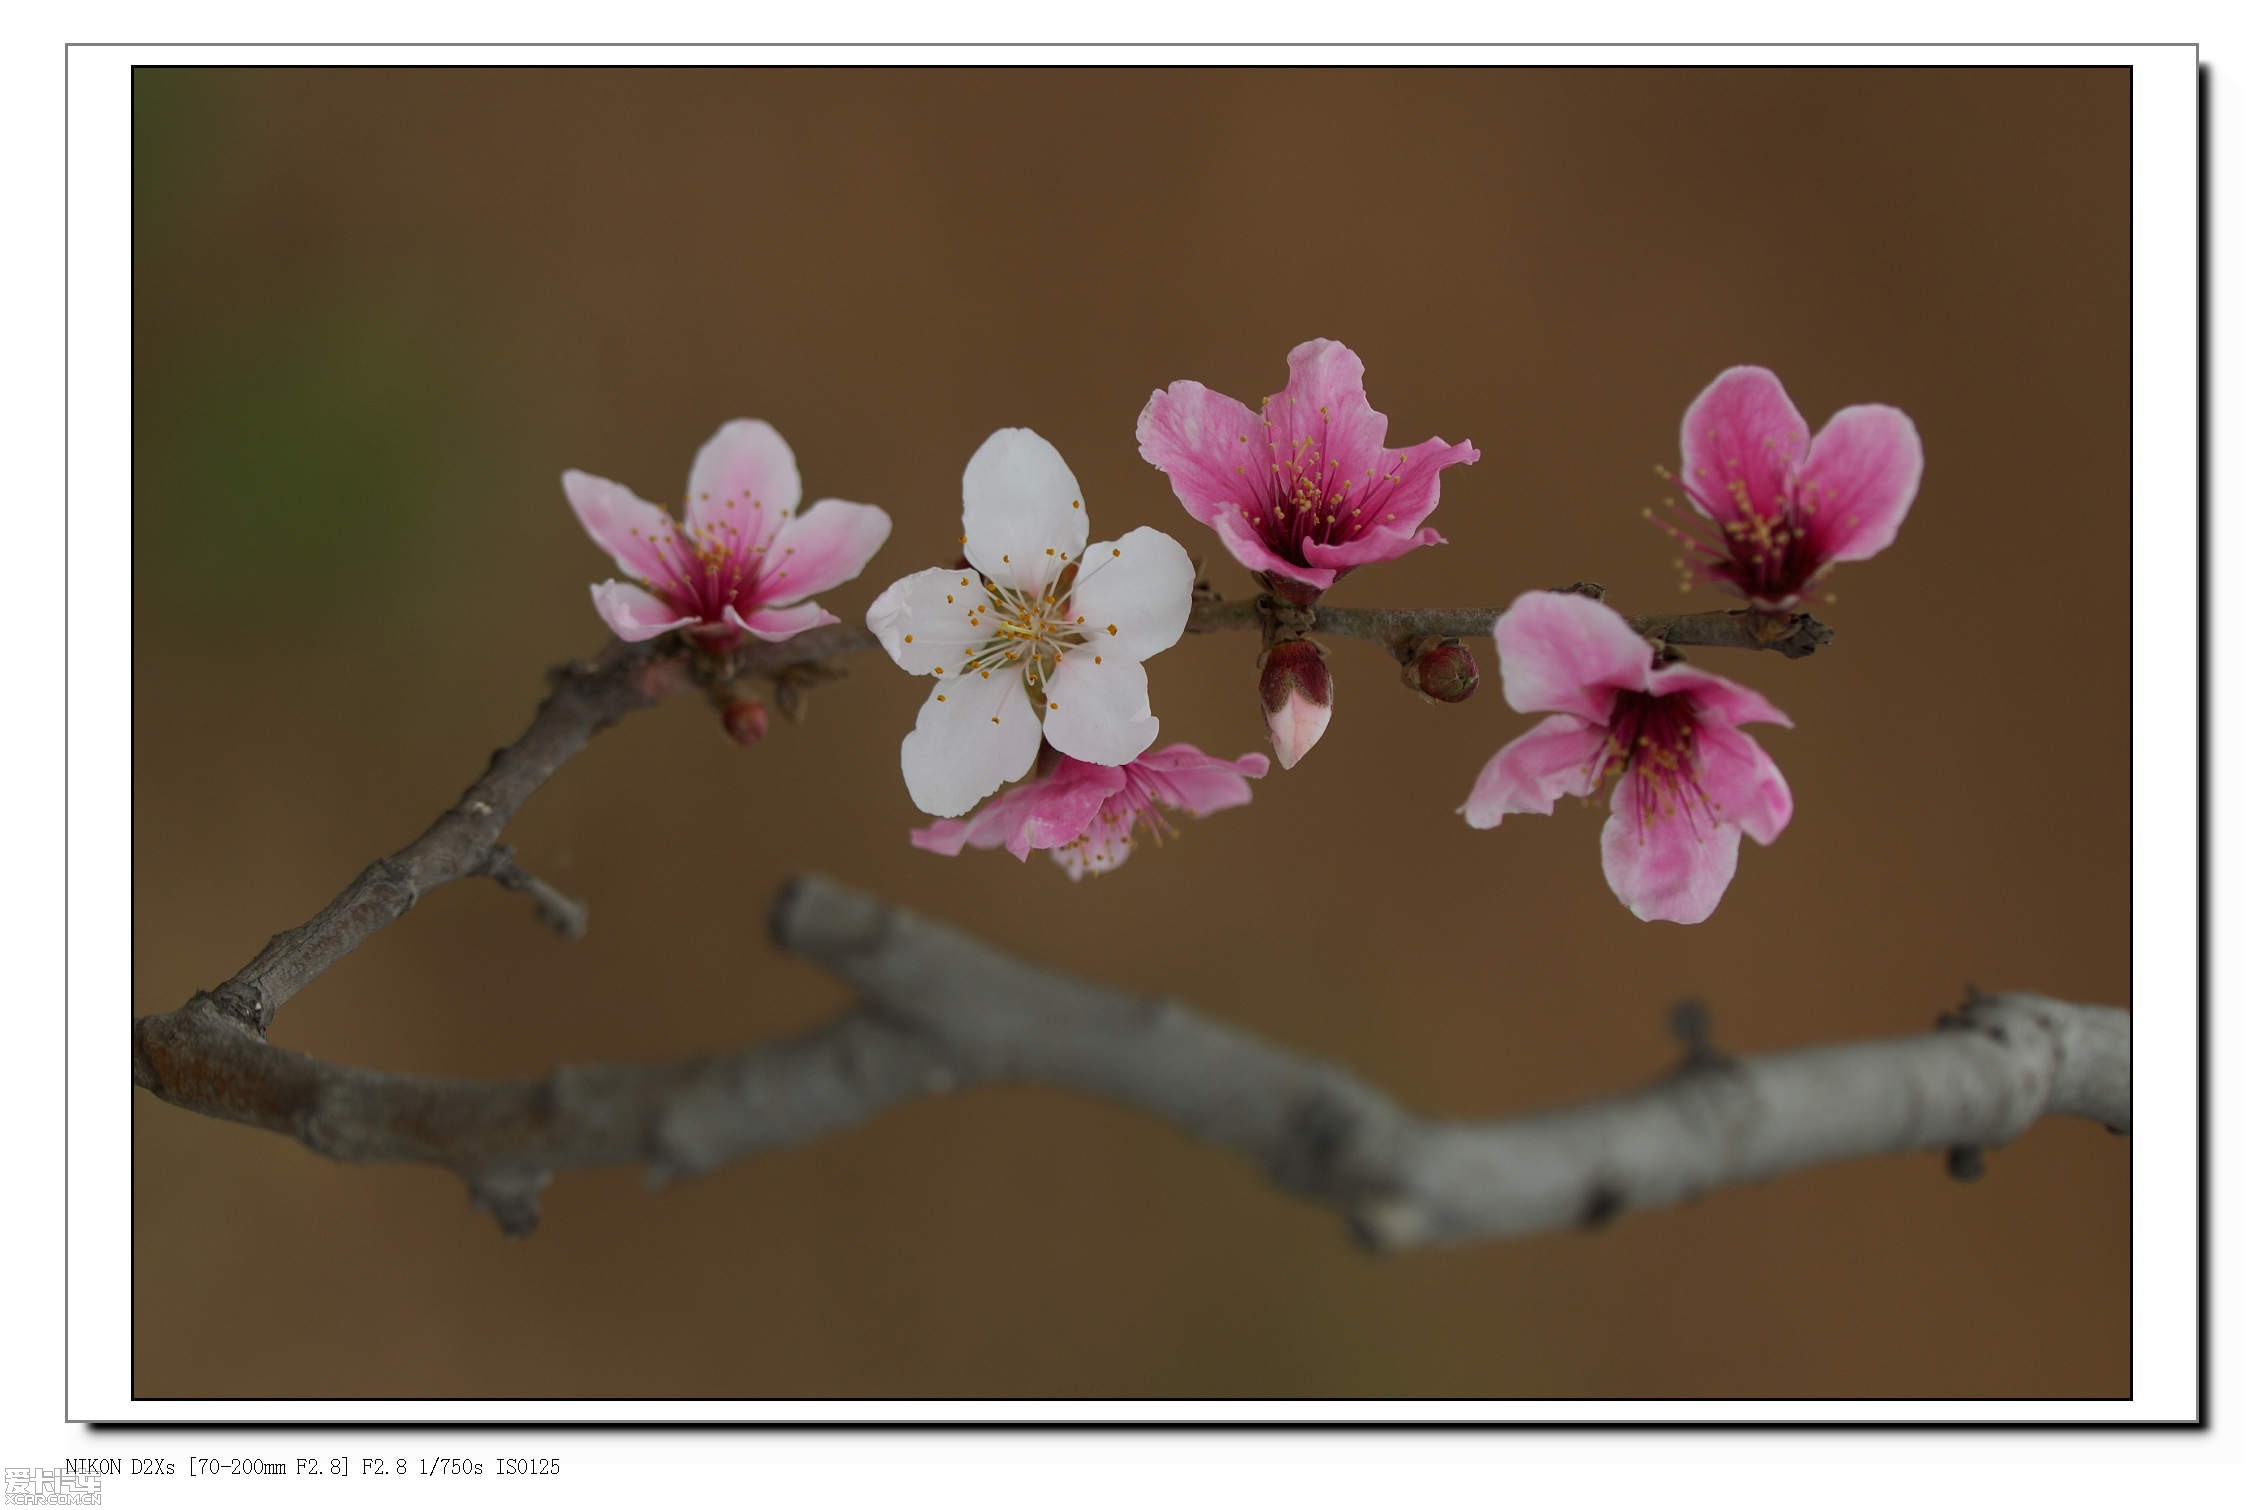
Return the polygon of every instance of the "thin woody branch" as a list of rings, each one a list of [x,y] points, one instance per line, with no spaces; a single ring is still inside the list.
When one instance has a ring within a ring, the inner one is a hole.
[[[862,625],[836,623],[776,644],[749,643],[721,656],[697,651],[675,637],[636,644],[614,641],[596,656],[552,671],[553,688],[524,734],[492,756],[487,770],[410,845],[368,867],[310,921],[274,936],[255,958],[227,981],[193,998],[263,1032],[282,1005],[311,981],[438,886],[473,875],[487,875],[534,898],[540,919],[569,938],[587,926],[583,907],[520,868],[500,846],[502,831],[524,802],[591,738],[624,716],[694,686],[767,678],[785,685],[799,673],[851,653],[880,648]],[[1482,617],[1488,631],[1496,610],[1335,610],[1316,610],[1316,629],[1393,645],[1395,635],[1459,633]],[[1632,620],[1647,634],[1685,644],[1757,645],[1752,633],[1717,621],[1742,619],[1732,614]],[[1188,622],[1191,634],[1257,627],[1261,597],[1233,603],[1198,601]]]
[[[1394,1250],[1581,1226],[1831,1160],[1916,1149],[1951,1149],[1968,1169],[1978,1149],[2011,1142],[2044,1114],[2080,1116],[2126,1132],[2130,1123],[2129,1014],[2023,994],[1974,999],[1931,1034],[1747,1059],[1726,1058],[1698,1041],[1683,1065],[1648,1087],[1604,1101],[1498,1122],[1438,1122],[1410,1112],[1342,1067],[1259,1039],[1186,1007],[1038,968],[939,924],[820,879],[807,877],[782,891],[771,916],[777,942],[833,972],[856,991],[859,1005],[822,1030],[791,1040],[673,1064],[574,1066],[534,1081],[474,1082],[336,1067],[268,1043],[245,1023],[207,1004],[135,1023],[135,1080],[171,1104],[284,1134],[336,1160],[430,1163],[456,1172],[509,1232],[533,1226],[538,1192],[559,1170],[637,1163],[665,1181],[844,1130],[906,1101],[998,1083],[1045,1083],[1129,1106],[1254,1163],[1281,1188],[1340,1210],[1364,1243]]]
[[[1773,651],[1792,659],[1804,658],[1833,639],[1832,628],[1807,614],[1774,615],[1748,609],[1672,615],[1626,615],[1631,626],[1648,638],[1676,646]],[[1334,637],[1363,640],[1398,653],[1428,636],[1479,639],[1490,637],[1505,607],[1461,609],[1344,608],[1323,603],[1298,612],[1309,616],[1311,632]],[[1198,601],[1188,622],[1188,633],[1261,628],[1269,602],[1263,595],[1249,599]],[[1600,588],[1587,595],[1602,597]]]
[[[486,771],[410,845],[368,867],[311,920],[274,936],[253,960],[224,983],[192,1000],[263,1032],[281,1006],[312,980],[437,887],[472,874],[489,874],[513,885],[525,874],[497,851],[502,830],[526,799],[597,733],[620,718],[688,684],[682,659],[616,642],[594,659],[555,670],[552,690],[526,731],[514,743],[495,752]],[[543,887],[537,899],[565,900]]]

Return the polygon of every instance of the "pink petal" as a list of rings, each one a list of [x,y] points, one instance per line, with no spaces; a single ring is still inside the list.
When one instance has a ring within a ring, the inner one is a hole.
[[[1288,384],[1269,402],[1265,416],[1272,426],[1271,438],[1278,455],[1285,460],[1308,438],[1322,449],[1323,456],[1342,460],[1341,470],[1359,476],[1383,448],[1387,419],[1370,406],[1364,391],[1364,366],[1352,349],[1331,339],[1314,339],[1301,344],[1288,355]]]
[[[1596,726],[1572,715],[1557,714],[1545,719],[1498,751],[1480,772],[1469,797],[1459,809],[1472,828],[1494,829],[1506,814],[1550,814],[1560,796],[1586,796],[1604,735]]]
[[[1808,451],[1810,431],[1773,372],[1759,366],[1739,366],[1724,371],[1691,403],[1682,423],[1683,483],[1695,502],[1718,522],[1739,518],[1746,501],[1758,512],[1772,515],[1782,509],[1792,475]]]
[[[1651,672],[1650,689],[1654,694],[1686,693],[1701,712],[1711,718],[1730,725],[1763,722],[1792,728],[1793,721],[1763,696],[1737,682],[1686,663],[1677,663]]]
[[[621,640],[635,642],[648,640],[676,629],[700,622],[697,617],[680,615],[676,609],[642,588],[610,580],[591,587],[592,600],[601,617]]]
[[[763,546],[793,514],[801,499],[801,482],[793,453],[775,428],[762,420],[738,419],[724,424],[698,452],[689,476],[685,515],[687,527],[695,534],[714,533],[740,542],[750,550]]]
[[[1721,817],[1764,845],[1772,843],[1789,821],[1794,807],[1789,785],[1771,758],[1749,734],[1719,725],[1700,724],[1697,737],[1700,755],[1699,779],[1706,796]]]
[[[1598,724],[1607,723],[1619,690],[1643,690],[1650,675],[1653,650],[1618,614],[1601,603],[1578,594],[1536,591],[1521,595],[1497,623],[1495,637],[1502,664],[1503,694],[1517,712],[1566,712]]]
[[[674,519],[655,505],[645,501],[620,484],[571,469],[562,475],[563,488],[574,513],[592,539],[613,558],[620,570],[634,579],[657,585],[671,584],[678,576],[664,544],[679,534]]]
[[[1253,524],[1232,505],[1220,507],[1207,521],[1235,560],[1253,572],[1277,576],[1302,583],[1324,591],[1334,584],[1339,574],[1334,568],[1320,567],[1291,561],[1274,551],[1258,534]]]
[[[1122,790],[1127,779],[1121,768],[1101,767],[1065,758],[1053,771],[1005,794],[992,805],[999,816],[986,823],[989,810],[976,816],[976,827],[983,832],[973,841],[986,848],[1002,845],[1019,860],[1025,860],[1032,849],[1051,849],[1074,842],[1094,821],[1105,801]]]
[[[770,542],[760,592],[765,603],[791,603],[847,582],[859,575],[891,533],[891,518],[880,507],[823,498],[784,522]]]
[[[908,837],[914,847],[947,857],[956,857],[968,841],[970,821],[955,819],[942,819],[924,827],[911,830]]]
[[[1081,620],[1088,645],[1066,652],[1072,659],[1088,653],[1142,661],[1179,642],[1191,611],[1194,568],[1186,549],[1162,531],[1143,526],[1114,541],[1096,542],[1086,548],[1071,595],[1071,614]]]
[[[1147,673],[1133,658],[1103,656],[1097,661],[1081,647],[1065,656],[1050,677],[1046,693],[1049,707],[1044,716],[1045,740],[1066,755],[1098,765],[1121,766],[1152,745],[1161,726],[1150,710]]]
[[[1125,769],[1136,783],[1148,790],[1157,803],[1198,817],[1251,802],[1250,780],[1264,777],[1271,766],[1265,754],[1253,752],[1234,759],[1210,756],[1191,744],[1181,743],[1145,754]]]
[[[1243,403],[1183,379],[1153,393],[1136,422],[1135,432],[1141,457],[1166,474],[1178,499],[1193,518],[1224,533],[1217,521],[1222,509],[1239,518],[1243,509],[1271,507],[1270,469],[1272,458],[1260,420]],[[1245,559],[1242,564],[1264,569]]]
[[[1304,547],[1308,560],[1340,570],[1397,558],[1417,548],[1446,543],[1436,530],[1418,526],[1437,508],[1441,490],[1441,474],[1447,466],[1476,463],[1481,453],[1467,441],[1452,445],[1435,436],[1403,451],[1388,449],[1380,457],[1378,478],[1365,496],[1363,507],[1374,520],[1359,538],[1335,545],[1309,542]]]
[[[1049,851],[1050,857],[1065,870],[1072,880],[1081,880],[1088,876],[1107,873],[1122,865],[1134,851],[1132,813],[1120,803],[1106,804],[1092,828],[1075,842],[1058,846]]]
[[[760,639],[771,642],[783,641],[808,630],[840,622],[837,617],[812,602],[783,607],[759,609],[743,615],[736,606],[726,605],[723,617],[727,621]]]
[[[1339,575],[1356,567],[1396,559],[1419,548],[1448,543],[1437,530],[1425,527],[1408,533],[1389,532],[1379,528],[1349,542],[1329,544],[1308,538],[1302,546],[1307,558]]]
[[[1074,841],[1094,819],[1104,801],[1124,787],[1123,771],[1064,759],[1054,771],[1003,793],[981,807],[969,821],[946,820],[912,832],[913,845],[939,854],[956,855],[966,846],[982,849],[1005,848],[1019,860],[1026,860],[1031,849],[1049,849]]]
[[[1231,758],[1211,756],[1192,743],[1181,742],[1147,752],[1136,762],[1140,769],[1151,774],[1193,769],[1234,769],[1249,777],[1261,778],[1270,770],[1270,761],[1263,753],[1253,752]]]
[[[1915,498],[1923,467],[1922,449],[1915,425],[1904,411],[1885,405],[1865,405],[1840,410],[1817,436],[1800,473],[1801,485],[1814,501],[1811,528],[1819,532],[1818,548],[1827,558],[1862,561],[1891,545]]]
[[[1644,824],[1635,809],[1636,783],[1623,779],[1616,786],[1601,841],[1603,868],[1614,895],[1641,920],[1696,924],[1713,913],[1735,872],[1741,829],[1733,822],[1716,822],[1706,814],[1683,811]]]

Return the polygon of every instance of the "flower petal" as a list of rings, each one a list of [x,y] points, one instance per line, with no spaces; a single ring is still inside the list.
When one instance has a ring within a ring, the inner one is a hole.
[[[1613,609],[1577,593],[1534,591],[1522,594],[1496,624],[1495,639],[1501,659],[1503,693],[1516,711],[1569,713],[1598,724],[1608,721],[1618,690],[1643,690],[1650,675],[1653,650]]]
[[[988,642],[990,603],[980,575],[971,569],[960,570],[933,568],[899,579],[883,591],[868,608],[865,623],[887,654],[903,669],[915,675],[955,675],[968,650]],[[992,678],[1019,683],[1020,677]]]
[[[1341,470],[1364,471],[1383,447],[1387,419],[1371,407],[1364,392],[1364,366],[1357,354],[1340,342],[1324,338],[1304,342],[1290,352],[1286,387],[1268,403],[1265,418],[1271,425],[1271,438],[1277,455],[1286,465],[1302,446],[1318,447],[1322,457],[1342,460]]]
[[[910,830],[908,838],[914,847],[946,857],[957,857],[968,841],[972,825],[970,821],[957,819],[940,819],[931,824]]]
[[[922,811],[941,817],[957,817],[1028,768],[1039,749],[1039,724],[1018,678],[958,676],[939,681],[926,695],[914,727],[901,744],[901,765],[909,794]]]
[[[1720,816],[1762,844],[1771,844],[1789,822],[1794,806],[1789,786],[1778,767],[1753,737],[1737,729],[1703,723],[1698,727],[1699,779],[1706,796]]]
[[[679,534],[673,517],[618,483],[570,469],[562,475],[562,484],[572,509],[590,537],[613,558],[619,569],[630,577],[665,589],[678,579],[672,556],[665,546]]]
[[[1192,744],[1180,743],[1144,754],[1126,768],[1132,782],[1148,791],[1154,802],[1198,817],[1251,802],[1250,780],[1265,776],[1271,765],[1265,754],[1254,752],[1232,759],[1210,756]]]
[[[784,522],[773,537],[765,559],[765,575],[759,587],[765,603],[791,603],[847,582],[860,574],[890,534],[892,522],[887,512],[876,506],[823,498]]]
[[[1078,482],[1055,447],[1029,429],[1001,429],[989,437],[970,459],[963,476],[963,527],[967,559],[992,580],[1032,594],[1043,590],[1066,564],[1083,552],[1088,536],[1088,523]]]
[[[1812,496],[1814,511],[1810,527],[1818,532],[1817,548],[1830,559],[1867,560],[1892,543],[1915,498],[1923,468],[1923,452],[1914,422],[1902,410],[1884,405],[1865,405],[1839,410],[1817,436],[1799,476],[1803,490]]]
[[[1003,793],[981,807],[970,820],[944,820],[911,834],[913,845],[938,854],[955,855],[968,846],[983,849],[1005,848],[1020,861],[1033,849],[1049,849],[1074,841],[1093,821],[1104,801],[1124,787],[1123,771],[1064,759],[1052,772]]]
[[[1773,371],[1757,366],[1738,366],[1722,372],[1690,405],[1682,422],[1682,483],[1695,502],[1719,523],[1738,519],[1747,505],[1766,516],[1780,511],[1792,475],[1808,452],[1810,431]]]
[[[1070,614],[1084,620],[1082,627],[1093,653],[1142,661],[1179,642],[1191,610],[1194,566],[1187,552],[1174,538],[1145,525],[1114,541],[1095,542],[1085,550],[1072,591]],[[1073,649],[1068,656],[1080,659],[1081,652]]]
[[[763,547],[793,514],[801,499],[801,481],[793,453],[776,429],[763,420],[737,419],[724,424],[698,451],[687,482],[686,526],[694,535],[723,534],[751,549]]]
[[[1122,768],[1096,766],[1064,757],[1053,771],[1005,794],[975,819],[979,833],[970,839],[982,847],[1004,847],[1018,859],[1025,860],[1032,849],[1050,849],[1074,842],[1094,821],[1105,801],[1122,791],[1126,779]]]
[[[1656,695],[1687,693],[1696,707],[1707,718],[1731,725],[1761,722],[1792,728],[1793,721],[1758,692],[1720,675],[1706,671],[1688,663],[1677,663],[1652,672],[1649,689]]]
[[[1112,871],[1122,865],[1134,851],[1132,812],[1120,802],[1106,804],[1089,830],[1072,842],[1052,848],[1049,855],[1074,880]]]
[[[1046,741],[1065,754],[1097,765],[1121,766],[1147,750],[1160,731],[1160,724],[1150,711],[1147,673],[1133,657],[1088,654],[1088,645],[1066,653],[1052,674],[1045,692],[1049,705],[1044,724]]]
[[[1334,568],[1320,567],[1291,561],[1276,552],[1260,535],[1255,524],[1232,505],[1221,505],[1207,521],[1235,560],[1253,572],[1286,578],[1324,591],[1334,584],[1339,574]]]
[[[1636,782],[1622,779],[1616,787],[1601,840],[1603,869],[1614,894],[1641,920],[1696,924],[1713,913],[1735,872],[1740,834],[1739,825],[1685,810],[1645,825],[1636,807]]]
[[[1270,465],[1272,460],[1261,421],[1244,403],[1183,379],[1154,392],[1135,424],[1139,455],[1165,473],[1184,508],[1193,518],[1226,534],[1216,521],[1223,511],[1238,519],[1247,510],[1271,507]]]
[[[591,587],[592,600],[599,614],[620,639],[633,642],[651,639],[667,632],[699,622],[695,616],[681,616],[673,607],[641,588],[617,581],[609,580]]]
[[[802,603],[783,607],[764,607],[743,615],[735,605],[726,605],[723,618],[759,639],[773,643],[785,640],[808,630],[840,622],[837,617],[814,603]]]
[[[1482,769],[1467,800],[1458,809],[1472,828],[1494,829],[1506,814],[1550,814],[1560,796],[1587,796],[1604,735],[1595,725],[1572,715],[1554,714],[1499,750]]]
[[[1379,472],[1361,499],[1367,526],[1357,538],[1333,545],[1308,540],[1303,550],[1308,560],[1340,570],[1397,558],[1417,548],[1445,543],[1445,536],[1421,524],[1436,508],[1441,493],[1441,474],[1447,466],[1476,463],[1481,453],[1467,441],[1452,445],[1435,436],[1403,451],[1386,449],[1378,462]]]

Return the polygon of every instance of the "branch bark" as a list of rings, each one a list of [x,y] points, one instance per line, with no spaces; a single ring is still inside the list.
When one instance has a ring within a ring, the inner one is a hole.
[[[568,1067],[536,1081],[484,1082],[392,1074],[327,1064],[266,1041],[276,1011],[309,982],[440,884],[481,874],[534,898],[539,918],[568,938],[581,933],[585,909],[517,864],[500,836],[517,809],[590,739],[619,718],[682,690],[768,676],[797,687],[830,659],[876,645],[861,626],[838,625],[719,656],[673,639],[625,645],[559,669],[530,727],[412,844],[373,864],[310,921],[277,936],[236,975],[177,1010],[133,1023],[134,1082],[174,1105],[290,1136],[333,1159],[425,1162],[455,1171],[509,1232],[534,1225],[537,1193],[558,1170],[634,1161],[664,1180],[828,1134],[919,1096],[1008,1081],[1048,1083],[1132,1106],[1256,1163],[1284,1188],[1340,1209],[1367,1243],[1393,1249],[1583,1224],[1835,1158],[1921,1147],[1950,1148],[1953,1172],[1973,1173],[1979,1148],[2009,1141],[2046,1112],[2086,1116],[2124,1132],[2130,1123],[2128,1014],[2023,995],[1974,1000],[1931,1036],[1738,1061],[1700,1049],[1661,1083],[1613,1100],[1492,1124],[1436,1122],[1407,1111],[1341,1067],[1267,1043],[1186,1008],[1041,970],[948,929],[816,878],[789,887],[773,911],[777,941],[836,972],[863,1000],[830,1027],[798,1039],[675,1064]],[[1731,612],[1629,620],[1661,642],[1809,653],[1831,635],[1816,621]],[[1499,610],[1339,610],[1312,609],[1312,629],[1399,649],[1413,638],[1488,632]],[[1196,604],[1189,632],[1261,627],[1264,599]]]
[[[536,1081],[478,1082],[337,1067],[269,1043],[249,1025],[208,1003],[135,1023],[135,1080],[173,1105],[280,1133],[340,1161],[414,1161],[453,1170],[509,1233],[534,1226],[538,1193],[557,1171],[631,1162],[668,1181],[841,1131],[908,1100],[1001,1083],[1053,1084],[1145,1112],[1204,1142],[1249,1159],[1283,1189],[1338,1209],[1370,1247],[1395,1250],[1581,1226],[1827,1161],[1914,1149],[1975,1150],[2009,1143],[2045,1114],[2080,1116],[2125,1133],[2130,1123],[2129,1014],[2023,994],[1975,998],[1924,1035],[1737,1060],[1702,1048],[1658,1082],[1620,1097],[1498,1122],[1435,1121],[1409,1111],[1341,1066],[1264,1041],[1190,1008],[1038,968],[944,926],[816,877],[785,888],[771,912],[778,944],[834,972],[860,1001],[828,1027],[799,1038],[671,1064],[570,1066]]]
[[[492,755],[488,769],[409,846],[372,864],[309,921],[277,935],[235,976],[193,998],[263,1034],[280,1008],[303,987],[438,886],[472,875],[486,875],[535,899],[539,919],[568,938],[578,937],[586,923],[586,908],[518,866],[499,839],[517,809],[590,739],[620,718],[695,685],[784,678],[847,654],[880,648],[863,626],[836,623],[776,644],[751,643],[721,657],[702,653],[673,637],[634,645],[614,640],[599,655],[552,670],[553,688],[524,734]],[[1410,637],[1489,631],[1500,610],[1338,610],[1322,607],[1315,614],[1315,628],[1396,648]],[[1828,642],[1830,629],[1800,615],[1793,630],[1754,628],[1767,617],[1736,613],[1630,619],[1641,631],[1667,643],[1772,648],[1793,656],[1809,653],[1785,647],[1800,636]],[[1196,603],[1187,628],[1194,634],[1258,626],[1263,598]]]
[[[1799,660],[1833,640],[1832,628],[1807,614],[1773,615],[1742,608],[1676,615],[1624,615],[1636,632],[1665,644],[1694,647],[1766,650]],[[1460,609],[1375,609],[1340,607],[1323,603],[1308,609],[1314,633],[1366,641],[1397,653],[1428,636],[1487,640],[1507,607]],[[1261,627],[1266,605],[1264,597],[1197,602],[1189,621],[1189,633]],[[1600,588],[1587,593],[1600,598]]]

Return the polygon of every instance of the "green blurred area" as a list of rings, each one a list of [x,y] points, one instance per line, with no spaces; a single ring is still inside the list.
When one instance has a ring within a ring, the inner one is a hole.
[[[268,615],[317,633],[322,622],[349,618],[412,626],[477,572],[494,545],[482,498],[499,484],[492,435],[499,422],[468,378],[463,353],[481,341],[471,288],[443,262],[418,262],[375,281],[352,276],[319,206],[326,184],[304,174],[266,179],[254,164],[273,144],[244,115],[227,73],[142,69],[135,74],[134,189],[136,277],[134,481],[137,503],[134,595],[148,626],[171,637],[186,626],[227,636]],[[247,215],[269,218],[271,239],[247,243],[234,235]],[[255,617],[213,612],[213,603],[256,600],[266,611]]]

